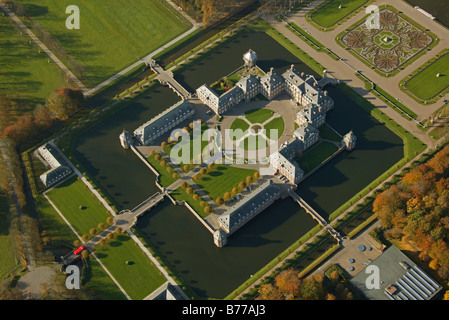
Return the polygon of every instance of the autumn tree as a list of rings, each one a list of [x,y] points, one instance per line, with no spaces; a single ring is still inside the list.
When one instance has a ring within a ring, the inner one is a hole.
[[[270,284],[265,284],[259,287],[258,294],[259,292],[259,299],[266,300],[283,300],[283,295],[276,287],[269,283]]]
[[[232,197],[232,196],[230,192],[226,192],[224,195],[224,197],[223,197],[225,201],[229,201]]]
[[[64,88],[61,89],[55,90],[46,102],[45,106],[50,113],[51,113],[52,117],[57,118],[61,120],[65,120],[73,113],[83,106],[85,102],[84,96],[80,89]]]
[[[112,225],[114,222],[114,218],[113,217],[109,217],[106,219],[106,223],[110,225]]]
[[[279,274],[276,276],[275,281],[277,287],[282,293],[287,294],[293,294],[294,296],[298,296],[299,294],[299,290],[301,282],[301,281],[298,277],[298,272],[292,269],[288,269],[283,271]]]
[[[223,197],[218,197],[215,201],[217,205],[222,205],[224,204],[224,200]]]

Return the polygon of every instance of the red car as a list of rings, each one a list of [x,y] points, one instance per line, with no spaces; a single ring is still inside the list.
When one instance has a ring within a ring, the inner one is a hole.
[[[75,250],[74,249],[74,254],[77,255],[81,253],[82,251],[86,249],[85,246],[82,246],[80,247]]]

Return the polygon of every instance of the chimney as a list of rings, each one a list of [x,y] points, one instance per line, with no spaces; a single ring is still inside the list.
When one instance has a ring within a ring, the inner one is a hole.
[[[304,74],[305,76],[304,72],[301,72],[301,78],[304,78]]]
[[[317,83],[315,81],[313,84],[313,87],[316,87]]]
[[[294,64],[291,64],[290,70],[293,71],[294,69]]]
[[[274,68],[272,66],[270,69],[270,73],[269,71],[270,75],[273,73]]]
[[[324,96],[327,96],[328,93],[327,90],[324,90],[323,94],[324,92]]]

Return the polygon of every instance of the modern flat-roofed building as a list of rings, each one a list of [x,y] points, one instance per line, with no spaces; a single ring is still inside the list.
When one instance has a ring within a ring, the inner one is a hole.
[[[183,121],[188,119],[193,116],[194,112],[193,106],[186,100],[181,100],[166,110],[142,125],[134,131],[134,135],[137,140],[143,145],[147,145],[171,130],[175,129],[176,126]]]
[[[371,285],[374,280],[378,285],[378,289],[373,286],[367,286],[367,279],[374,273],[361,271],[350,281],[367,299],[372,300],[431,300],[442,288],[440,285],[403,253],[393,245],[389,246],[380,256],[370,263],[367,267],[373,266],[378,272],[379,278],[375,280],[372,276],[368,281]]]
[[[280,188],[273,183],[272,180],[267,180],[254,190],[246,197],[235,204],[222,215],[218,218],[220,226],[226,233],[231,234],[272,204],[276,200],[280,197],[281,193]]]
[[[55,147],[51,143],[47,143],[37,149],[37,153],[40,157],[49,170],[44,173],[40,175],[40,179],[45,186],[49,187],[61,181],[72,173],[72,171],[66,163]]]

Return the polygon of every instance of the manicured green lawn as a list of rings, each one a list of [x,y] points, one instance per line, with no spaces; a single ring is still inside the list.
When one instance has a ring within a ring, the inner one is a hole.
[[[84,283],[85,287],[93,291],[93,292],[104,300],[125,300],[127,299],[123,293],[109,276],[98,262],[92,257],[88,257],[90,266],[87,267],[91,270],[88,270],[89,274],[86,278],[87,283]]]
[[[320,26],[326,28],[331,27],[342,19],[349,14],[356,10],[368,1],[366,0],[335,0],[327,2],[327,4],[320,8],[311,15],[311,19]],[[341,4],[342,8],[338,9]]]
[[[35,199],[38,212],[39,222],[41,230],[45,231],[45,235],[52,240],[64,240],[73,243],[77,238],[72,231],[50,204],[41,194]],[[127,299],[105,271],[94,258],[89,257],[89,264],[86,271],[87,275],[82,281],[86,281],[82,285],[91,290],[102,299],[111,299],[115,300],[120,299]]]
[[[204,210],[205,207],[202,207],[199,203],[205,200],[201,197],[200,196],[198,200],[194,200],[192,196],[194,195],[188,195],[184,189],[180,187],[177,188],[177,189],[170,193],[176,201],[185,201],[203,218],[207,217],[210,213],[205,213]]]
[[[51,205],[42,195],[38,195],[35,199],[35,202],[38,213],[39,221],[41,227],[45,232],[45,236],[52,240],[63,240],[67,241],[72,242],[78,239],[76,236]],[[66,213],[60,211],[64,214]]]
[[[301,168],[304,170],[305,174],[311,171],[339,149],[333,143],[327,142],[321,142],[311,149],[306,151],[303,155],[296,160]]]
[[[176,37],[189,29],[190,25],[179,18],[160,1],[136,0],[132,1],[120,0],[109,1],[73,0],[20,0],[32,20],[37,22],[56,39],[60,42],[65,51],[86,69],[87,85],[92,86],[108,78]],[[75,5],[79,7],[80,13],[80,29],[66,29],[65,22],[68,16],[65,12],[68,5]]]
[[[342,137],[341,137],[325,123],[319,128],[319,134],[321,138],[333,141],[340,142],[342,139]]]
[[[256,109],[250,110],[245,113],[245,116],[250,122],[255,123],[262,123],[269,119],[269,118],[273,116],[274,113],[275,112],[269,109],[261,108],[260,109]]]
[[[278,117],[268,122],[265,126],[264,124],[264,128],[266,131],[265,135],[266,134],[269,139],[275,140],[279,139],[282,135],[284,131],[285,125],[284,121],[282,117]],[[273,129],[277,130],[277,134],[273,135],[271,135],[271,129]]]
[[[173,178],[173,173],[175,173],[175,171],[171,165],[167,162],[167,166],[162,166],[161,163],[163,159],[162,157],[160,160],[156,160],[155,157],[156,153],[154,156],[148,156],[147,160],[156,170],[160,174],[159,178],[159,182],[162,186],[167,187],[180,178]],[[167,172],[167,168],[171,168],[171,172]]]
[[[233,140],[237,140],[241,138],[241,137],[245,135],[249,127],[249,125],[245,120],[236,118],[232,123],[230,127],[231,130],[238,130],[238,129],[242,130],[242,134],[238,134],[238,131],[235,132],[235,136],[233,139]]]
[[[429,100],[431,99],[446,89],[449,89],[449,53],[446,53],[416,75],[406,82],[405,87],[412,93],[417,97],[424,100]],[[440,77],[435,76],[440,72]]]
[[[9,234],[9,207],[7,201],[6,196],[0,193],[0,257],[0,282],[9,275],[12,270],[18,265],[18,261],[14,255],[11,236]]]
[[[48,64],[48,56],[44,53],[39,53],[36,45],[31,45],[28,43],[29,39],[25,34],[21,36],[15,28],[12,20],[5,16],[0,15],[0,37],[1,41],[0,48],[0,92],[18,104],[16,109],[11,112],[11,116],[19,116],[26,112],[30,111],[34,108],[36,104],[44,104],[47,99],[53,90],[66,86],[63,75],[58,67],[52,63]]]
[[[195,182],[197,186],[201,188],[214,202],[216,198],[221,197],[227,192],[231,192],[234,187],[238,187],[239,181],[245,181],[246,177],[250,176],[254,177],[255,170],[238,168],[227,165],[216,165],[214,169],[212,170],[206,175],[200,178],[199,181]],[[238,191],[241,191],[240,187]]]
[[[155,267],[151,261],[132,239],[129,235],[124,233],[119,235],[112,241],[104,247],[97,245],[95,253],[102,262],[132,299],[142,299],[162,285],[167,280],[160,273],[160,271]],[[129,264],[126,263],[128,260]]]
[[[268,142],[261,136],[251,136],[246,138],[242,141],[238,147],[245,150],[255,150],[262,149],[268,146]]]
[[[92,193],[82,181],[77,180],[76,176],[71,178],[55,188],[50,190],[47,195],[50,199],[74,228],[79,235],[88,234],[91,228],[97,228],[99,223],[106,223],[107,218],[111,216],[104,206],[100,202]],[[83,210],[79,208],[83,206]]]
[[[183,156],[184,155],[182,151],[185,151],[187,146],[182,147],[179,144],[179,149],[173,150],[173,155],[171,155],[172,149],[183,140],[179,137],[179,141],[173,142],[166,145],[163,149],[166,154],[172,157],[172,161],[177,161],[176,163],[180,166],[187,164],[189,165],[193,160],[195,165],[196,164],[202,163],[202,154],[203,150],[207,147],[209,143],[207,140],[203,140],[203,136],[204,132],[208,129],[207,123],[203,122],[201,125],[201,137],[197,137],[194,141],[192,129],[189,134],[190,136],[190,143],[189,156],[184,161]],[[202,140],[200,141],[201,147],[200,152],[194,152],[194,144],[197,143],[197,140]],[[178,150],[180,151],[178,155]]]

